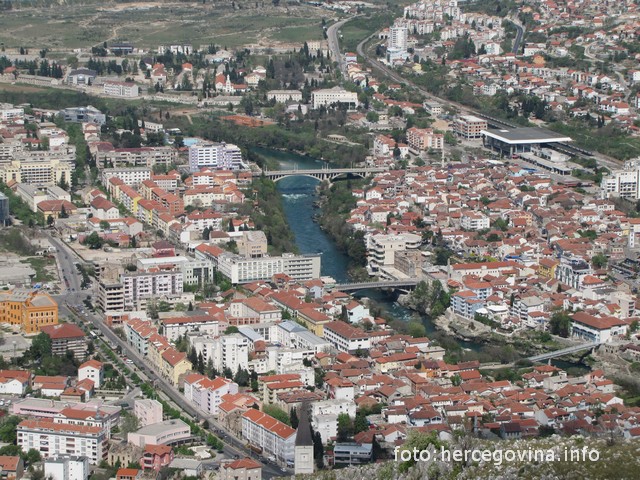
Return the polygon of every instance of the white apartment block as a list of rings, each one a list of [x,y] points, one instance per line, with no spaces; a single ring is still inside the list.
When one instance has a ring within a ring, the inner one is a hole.
[[[194,145],[189,148],[189,166],[191,171],[194,172],[206,167],[218,169],[226,169],[231,170],[246,169],[247,165],[243,162],[241,150],[238,146],[232,144],[220,143],[212,143],[208,144]]]
[[[24,118],[24,108],[15,107],[11,104],[2,103],[4,104],[0,104],[0,122],[7,123],[21,123]]]
[[[61,424],[57,424],[50,420],[24,420],[17,426],[17,443],[24,452],[34,449],[40,452],[44,458],[54,457],[58,455],[74,455],[87,457],[91,465],[96,465],[106,458],[107,450],[107,435],[105,430],[99,427]]]
[[[469,211],[462,214],[461,219],[461,228],[468,230],[481,230],[490,228],[490,221],[489,217],[479,212]]]
[[[134,414],[138,419],[140,427],[146,426],[159,423],[163,421],[163,408],[161,403],[153,399],[136,399],[134,402]]]
[[[211,379],[203,375],[197,374],[190,374],[185,377],[184,382],[184,396],[201,410],[212,415],[219,415],[219,406],[222,402],[222,396],[228,394],[234,394],[238,393],[238,385],[234,382],[228,379],[222,377],[218,377]]]
[[[161,271],[159,272],[144,272],[126,273],[121,276],[121,281],[124,288],[124,300],[125,308],[136,308],[141,300],[147,300],[147,299],[164,295],[174,295],[183,293],[183,275],[181,271]]]
[[[250,409],[242,415],[242,436],[252,445],[260,447],[267,456],[274,455],[279,462],[293,461],[294,457],[296,430],[268,415],[255,409]]]
[[[137,85],[131,82],[126,82],[108,81],[103,84],[103,92],[105,95],[121,97],[132,98],[138,97],[139,93],[139,89]]]
[[[331,343],[336,349],[342,352],[353,353],[359,350],[368,350],[371,346],[369,335],[361,329],[354,327],[343,321],[335,321],[324,324],[323,334],[325,339]]]
[[[267,99],[274,100],[278,103],[297,102],[302,101],[302,92],[298,90],[272,90],[267,92]]]
[[[148,167],[137,167],[129,168],[124,167],[120,168],[106,168],[102,170],[101,177],[101,181],[103,185],[107,185],[109,179],[113,177],[119,178],[121,180],[127,185],[132,186],[136,186],[140,184],[144,181],[150,179],[152,174],[152,169]]]
[[[633,160],[625,163],[624,168],[613,170],[607,176],[603,177],[601,184],[601,193],[604,198],[616,197],[625,198],[632,200],[636,200],[640,199],[640,160]]]
[[[249,339],[238,333],[226,335],[215,338],[201,336],[189,338],[191,344],[195,349],[199,356],[201,353],[206,364],[210,359],[215,369],[221,371],[226,367],[235,373],[239,367],[242,369],[248,369],[249,347]]]
[[[413,234],[403,234],[397,235],[380,234],[369,236],[367,250],[368,268],[373,272],[378,272],[381,268],[393,266],[395,262],[395,252],[419,248],[422,242],[421,236]]]
[[[395,25],[389,28],[388,48],[392,49],[396,49],[400,51],[407,51],[408,33],[408,28],[403,25]]]
[[[317,109],[323,106],[329,106],[335,104],[345,103],[354,108],[358,105],[358,100],[357,93],[348,91],[340,87],[332,87],[334,88],[317,90],[312,92],[312,108]]]
[[[0,165],[0,180],[6,184],[12,180],[21,183],[40,185],[54,185],[59,184],[63,179],[67,184],[71,183],[72,168],[70,164],[57,159],[43,160],[15,160]]]
[[[70,456],[60,456],[58,457],[46,459],[44,463],[44,474],[46,479],[55,480],[88,480],[90,473],[89,461],[86,457]]]
[[[167,146],[160,146],[158,147],[120,148],[111,150],[99,151],[96,154],[96,164],[99,169],[105,168],[134,167],[152,167],[155,165],[169,165],[177,162],[178,158],[178,152],[174,148]]]
[[[286,253],[281,256],[254,258],[247,258],[237,255],[223,253],[218,258],[218,270],[234,284],[245,283],[262,280],[270,280],[274,274],[283,273],[288,275],[297,280],[308,280],[320,278],[321,255],[297,255]]]
[[[171,343],[185,334],[191,332],[196,332],[213,336],[219,335],[219,321],[208,315],[197,315],[193,316],[186,316],[166,318],[161,319],[160,322],[163,328],[163,334]]]

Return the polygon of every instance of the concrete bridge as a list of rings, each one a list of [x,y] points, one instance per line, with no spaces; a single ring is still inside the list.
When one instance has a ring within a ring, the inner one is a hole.
[[[359,282],[339,284],[334,285],[333,289],[345,292],[365,289],[388,288],[405,288],[414,287],[419,283],[420,279],[414,278],[399,280],[385,280],[369,282]]]
[[[534,362],[540,362],[551,359],[566,355],[576,353],[585,350],[591,350],[596,348],[600,346],[603,342],[589,342],[586,343],[562,349],[533,356],[528,358],[529,361]]]
[[[382,167],[358,167],[356,168],[334,168],[312,169],[304,169],[282,170],[273,171],[265,170],[261,173],[257,172],[252,173],[254,177],[264,176],[276,182],[284,178],[294,176],[305,176],[317,179],[321,181],[327,180],[332,181],[340,177],[351,175],[358,176],[364,178],[371,174],[380,173],[388,170]]]

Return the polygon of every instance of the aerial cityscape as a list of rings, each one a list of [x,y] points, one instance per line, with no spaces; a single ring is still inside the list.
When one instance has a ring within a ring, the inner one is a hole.
[[[479,479],[638,479],[640,465],[640,7],[631,0],[582,0],[258,1],[0,0],[0,473],[6,480],[249,480],[291,478],[308,480]]]

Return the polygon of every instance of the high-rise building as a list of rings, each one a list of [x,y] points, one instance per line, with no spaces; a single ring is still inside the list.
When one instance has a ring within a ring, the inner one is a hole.
[[[9,201],[8,197],[4,194],[0,192],[0,226],[6,226],[10,220]]]
[[[408,30],[406,26],[402,25],[400,26],[394,26],[390,27],[389,33],[388,48],[392,49],[396,49],[400,51],[407,51],[408,34]]]
[[[246,168],[240,148],[236,145],[223,143],[213,143],[209,144],[202,144],[189,147],[189,166],[191,171],[194,172],[202,168],[208,167],[218,169],[237,170]]]

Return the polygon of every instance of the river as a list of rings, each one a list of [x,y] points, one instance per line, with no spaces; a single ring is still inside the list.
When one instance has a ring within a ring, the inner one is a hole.
[[[300,253],[322,253],[321,272],[323,276],[330,276],[339,282],[348,281],[347,269],[349,258],[338,249],[333,241],[312,219],[316,211],[313,204],[317,199],[316,188],[318,180],[308,177],[300,176],[284,178],[276,184],[282,196],[284,213],[293,233]],[[355,293],[356,298],[369,297],[390,317],[407,321],[414,319],[420,320],[425,327],[429,336],[438,330],[429,315],[421,315],[400,305],[396,301],[397,295],[391,292],[378,290],[363,290]],[[254,151],[269,160],[278,163],[280,169],[321,169],[325,162],[313,158],[292,153],[263,148],[255,147]],[[477,351],[482,347],[482,343],[456,340],[462,348]],[[577,367],[575,363],[556,361],[560,368]]]

